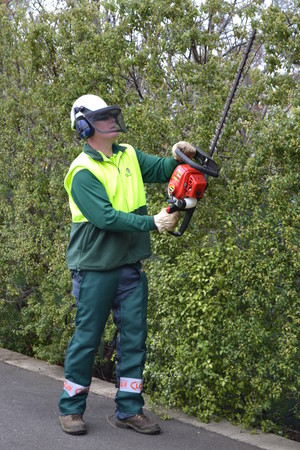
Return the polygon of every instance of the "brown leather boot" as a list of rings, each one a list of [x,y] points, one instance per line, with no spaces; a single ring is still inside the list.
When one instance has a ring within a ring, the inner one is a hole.
[[[74,435],[81,435],[86,433],[87,432],[86,425],[82,418],[82,415],[77,414],[74,414],[70,415],[60,415],[59,418],[61,425],[62,428],[66,433]]]
[[[140,433],[152,435],[161,433],[160,432],[160,428],[158,424],[151,420],[143,413],[142,413],[126,419],[116,419],[116,426],[122,428],[131,428]]]

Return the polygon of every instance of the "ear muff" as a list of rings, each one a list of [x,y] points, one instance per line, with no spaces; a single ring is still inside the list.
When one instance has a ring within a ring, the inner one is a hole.
[[[88,121],[88,120],[83,117],[81,117],[77,120],[76,121],[75,128],[78,135],[81,139],[86,139],[90,137],[94,134],[94,130],[95,131],[93,127]]]

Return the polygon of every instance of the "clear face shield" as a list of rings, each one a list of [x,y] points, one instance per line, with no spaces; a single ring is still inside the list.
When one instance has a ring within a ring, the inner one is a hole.
[[[91,123],[95,130],[102,134],[108,134],[114,132],[122,132],[126,133],[126,128],[123,116],[121,110],[120,106],[109,106],[95,111],[91,111],[87,110],[85,114],[86,119]]]

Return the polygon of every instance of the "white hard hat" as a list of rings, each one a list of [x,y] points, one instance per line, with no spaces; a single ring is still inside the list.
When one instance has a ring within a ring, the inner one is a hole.
[[[89,94],[90,95],[84,95],[78,98],[73,104],[70,115],[71,121],[71,128],[75,129],[80,138],[86,139],[92,136],[96,130],[98,133],[103,134],[111,133],[112,131],[119,132],[126,132],[125,122],[120,107],[116,105],[112,106],[108,106],[104,100],[98,96]],[[101,121],[105,121],[109,119],[109,117],[113,117],[115,126],[113,130],[106,131],[100,129]],[[97,121],[97,127],[93,124]]]
[[[108,106],[105,101],[98,96],[90,94],[84,95],[78,98],[74,103],[72,107],[70,115],[71,121],[71,129],[75,129],[76,122],[81,116],[86,117],[84,113],[85,110],[95,111],[99,110]]]

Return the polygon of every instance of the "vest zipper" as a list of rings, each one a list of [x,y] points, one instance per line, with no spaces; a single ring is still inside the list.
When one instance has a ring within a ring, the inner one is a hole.
[[[108,158],[105,161],[115,166],[117,169],[119,173],[121,183],[123,191],[125,192],[123,178],[123,176],[120,170],[120,165],[121,159],[123,155],[123,151],[119,158],[117,165],[115,162]],[[127,210],[128,212],[129,208],[127,200],[127,196],[125,194],[124,197],[126,204]]]

